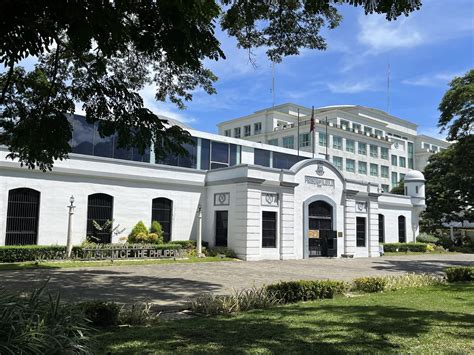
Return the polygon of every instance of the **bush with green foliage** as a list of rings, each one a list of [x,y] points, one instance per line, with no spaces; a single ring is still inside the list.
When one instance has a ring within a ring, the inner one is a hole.
[[[153,233],[157,235],[161,241],[160,243],[163,243],[164,234],[161,224],[157,221],[152,221],[152,223],[150,227],[150,233]]]
[[[141,243],[136,239],[141,237],[138,236],[141,235],[143,239],[143,234],[146,235],[148,235],[148,230],[143,222],[144,221],[139,221],[133,228],[128,237],[128,242],[131,243]]]
[[[281,300],[274,294],[269,292],[264,288],[257,288],[253,288],[235,291],[230,295],[217,295],[210,293],[203,294],[194,299],[191,303],[191,310],[194,312],[209,315],[228,314],[255,309],[262,309],[272,307],[281,303]]]
[[[299,281],[284,281],[279,283],[266,286],[266,290],[282,301],[284,303],[292,303],[302,301],[318,300],[319,299],[332,298],[337,295],[342,295],[348,288],[348,284],[342,281],[322,280],[314,280],[308,281],[303,280]]]
[[[89,301],[78,304],[78,307],[83,310],[84,314],[93,326],[100,327],[109,327],[117,325],[119,321],[120,306],[113,302],[95,301]]]
[[[4,289],[0,290],[0,354],[57,354],[92,353],[90,342],[91,329],[83,312],[74,306],[61,303],[59,296],[54,296],[45,292],[45,284],[40,288],[34,290],[27,295],[8,291]]]
[[[427,252],[427,244],[425,243],[412,242],[410,243],[387,243],[383,244],[384,250],[384,252]]]
[[[455,267],[450,267],[445,269],[446,276],[448,282],[469,281],[474,281],[474,266],[459,266]]]
[[[58,260],[66,259],[67,255],[66,250],[66,246],[62,246],[54,245],[50,246],[28,245],[22,246],[0,246],[0,263],[7,263],[31,261]],[[82,247],[74,246],[72,254],[74,258],[78,258],[82,257]]]
[[[159,319],[159,314],[155,313],[151,310],[152,307],[150,303],[137,303],[129,305],[125,305],[120,309],[119,318],[119,323],[122,325],[150,325],[156,323]]]
[[[386,284],[386,280],[382,277],[363,277],[361,278],[357,278],[353,280],[354,286],[353,284],[353,289],[357,291],[369,293],[381,292],[385,290]]]
[[[429,243],[436,244],[439,240],[439,238],[431,234],[424,233],[420,233],[417,237],[416,240],[417,242],[422,243]]]
[[[437,276],[428,274],[419,274],[409,273],[404,275],[396,276],[363,277],[353,280],[352,290],[361,292],[370,293],[388,291],[393,291],[401,289],[422,287],[438,285],[443,283],[443,279]]]
[[[196,248],[196,241],[194,240],[174,240],[169,243],[176,244],[177,244],[186,249],[192,249]]]
[[[204,252],[206,256],[215,257],[221,255],[223,255],[228,258],[236,258],[237,256],[235,252],[231,249],[226,247],[212,247],[214,248],[205,249]]]

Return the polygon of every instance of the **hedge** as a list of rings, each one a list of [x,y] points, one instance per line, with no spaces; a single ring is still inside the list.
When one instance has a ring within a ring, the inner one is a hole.
[[[384,252],[427,252],[428,244],[426,243],[415,243],[411,242],[413,243],[387,243],[383,244],[384,250]]]
[[[450,267],[445,269],[446,277],[447,275],[447,281],[449,282],[466,281],[474,281],[474,266],[461,266],[457,267]]]
[[[348,284],[342,281],[321,280],[306,281],[303,280],[299,281],[292,281],[282,282],[266,286],[266,291],[274,295],[284,303],[292,303],[302,301],[318,300],[319,299],[332,298],[336,295],[342,295],[348,288]]]
[[[26,245],[24,246],[0,246],[0,263],[7,263],[33,261],[48,260],[62,260],[66,258],[66,246],[51,245],[50,246]],[[132,244],[125,245],[121,244],[91,244],[84,246],[74,246],[72,252],[73,258],[80,259],[83,257],[83,249],[94,249],[105,250],[123,248],[136,249],[146,248],[160,250],[168,249],[175,250],[182,250],[183,246],[177,243],[169,244],[156,245]]]

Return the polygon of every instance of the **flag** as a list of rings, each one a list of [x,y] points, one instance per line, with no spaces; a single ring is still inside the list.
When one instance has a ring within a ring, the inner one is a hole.
[[[312,111],[310,123],[310,127],[312,152],[313,160],[315,156],[315,126],[314,109],[314,105],[312,108]]]
[[[314,105],[312,108],[312,113],[310,123],[310,132],[313,132],[315,130],[315,126],[314,109]]]

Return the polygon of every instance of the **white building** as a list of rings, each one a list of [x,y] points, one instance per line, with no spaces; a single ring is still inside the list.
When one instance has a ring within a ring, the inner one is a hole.
[[[157,219],[163,226],[166,240],[197,239],[197,209],[201,206],[203,217],[202,239],[212,246],[218,245],[231,247],[240,258],[247,260],[274,259],[298,259],[313,256],[379,256],[379,242],[413,242],[418,232],[418,216],[425,206],[423,174],[399,165],[399,156],[414,160],[411,166],[416,166],[417,148],[412,155],[408,154],[408,143],[418,144],[416,126],[388,115],[384,122],[374,117],[378,111],[357,106],[317,110],[328,115],[330,144],[328,154],[333,158],[337,150],[346,161],[358,153],[346,151],[347,139],[366,143],[366,155],[352,159],[358,163],[365,161],[368,166],[365,174],[349,171],[333,159],[328,161],[306,149],[302,151],[188,129],[196,144],[187,146],[189,157],[170,156],[158,163],[152,154],[139,155],[133,150],[117,149],[114,137],[100,138],[95,128],[78,115],[71,119],[74,129],[70,159],[56,162],[52,173],[29,170],[6,158],[8,151],[0,146],[0,245],[25,244],[66,244],[69,196],[74,195],[76,208],[73,227],[74,244],[82,242],[88,234],[106,242],[118,242],[120,235],[94,231],[92,221],[103,222],[110,220],[124,228],[122,235],[127,235],[139,219],[148,224]],[[250,136],[242,137],[264,142],[294,133],[290,119],[295,117],[291,108],[296,105],[286,105],[290,109],[282,114],[283,105],[271,113],[267,110],[219,125],[221,131],[251,125]],[[384,193],[381,186],[389,184],[388,177],[370,175],[370,163],[380,167],[386,163],[390,171],[405,175],[406,196]],[[343,126],[342,112],[352,119],[352,128],[358,117],[374,130],[371,136],[339,128]],[[381,148],[388,148],[390,155],[397,153],[397,166],[392,168],[383,155],[370,157],[370,144],[377,145],[377,152],[382,155]],[[342,149],[332,148],[336,137],[342,137]],[[288,120],[284,128],[275,119]],[[300,122],[300,134],[309,126]],[[432,139],[423,138],[433,149]],[[316,124],[318,134],[326,133]]]

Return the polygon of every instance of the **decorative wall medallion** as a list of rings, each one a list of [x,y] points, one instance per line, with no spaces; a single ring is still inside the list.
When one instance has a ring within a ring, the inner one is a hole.
[[[276,206],[276,208],[279,204],[279,197],[277,193],[262,193],[261,198],[261,204],[265,206]]]
[[[318,163],[317,166],[316,174],[319,176],[325,175],[324,174],[324,169],[322,164],[320,163]]]
[[[214,196],[214,206],[228,206],[230,203],[230,193],[226,192],[227,193],[215,193]]]
[[[359,212],[366,212],[367,210],[367,202],[358,202],[360,201],[356,202],[356,210]]]

